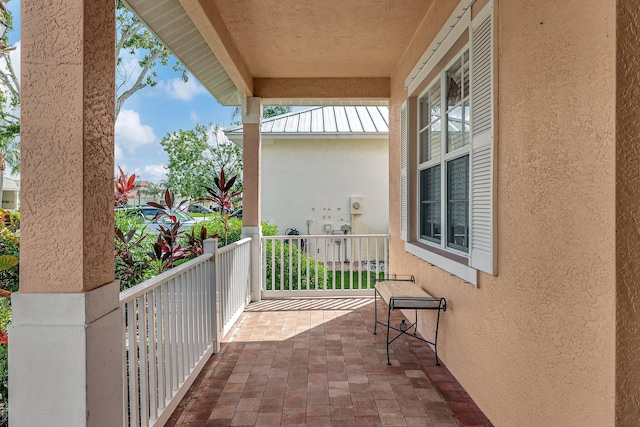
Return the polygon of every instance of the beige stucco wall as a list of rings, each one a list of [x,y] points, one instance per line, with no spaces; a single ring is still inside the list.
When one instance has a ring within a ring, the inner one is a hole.
[[[322,225],[330,223],[332,230],[339,230],[343,224],[351,224],[353,234],[376,234],[388,232],[388,139],[365,139],[337,138],[333,139],[288,139],[264,140],[262,147],[262,219],[278,226],[278,232],[283,235],[287,228],[295,228],[302,234],[326,234]],[[362,214],[351,216],[350,211],[350,197],[363,197]],[[312,221],[307,228],[307,220]]]
[[[390,150],[390,190],[391,265],[392,271],[416,274],[418,282],[431,292],[447,298],[449,310],[444,314],[439,352],[447,366],[496,426],[614,426],[615,390],[616,253],[615,248],[615,91],[616,1],[578,0],[533,2],[525,0],[494,0],[497,38],[497,120],[496,163],[497,277],[480,273],[477,289],[405,252],[399,237],[399,106],[406,96],[403,81],[427,46],[440,25],[424,26],[417,34],[392,79]],[[430,18],[443,23],[450,13],[441,9],[439,15]]]
[[[638,339],[640,320],[640,152],[640,124],[637,119],[640,108],[640,84],[638,75],[640,54],[638,35],[640,31],[640,4],[635,0],[618,0],[617,20],[617,65],[616,176],[616,259],[617,289],[616,360],[617,364],[616,381],[616,421],[619,426],[636,426],[640,417],[640,371],[639,367],[640,343]]]

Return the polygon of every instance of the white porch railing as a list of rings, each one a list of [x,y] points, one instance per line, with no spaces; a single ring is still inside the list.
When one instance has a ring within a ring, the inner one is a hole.
[[[244,239],[219,249],[217,253],[216,270],[217,278],[216,282],[221,284],[218,298],[221,323],[221,336],[226,335],[244,310],[245,306],[250,302],[250,284],[251,238]]]
[[[242,312],[247,301],[250,266],[250,239],[245,239],[224,248],[216,249],[216,243],[212,240],[206,242],[206,254],[170,270],[121,293],[120,300],[125,317],[124,344],[125,348],[124,373],[124,426],[145,426],[164,425],[211,355],[219,350],[219,340]]]
[[[262,296],[266,298],[273,297],[278,298],[300,296],[351,296],[372,295],[374,280],[387,274],[389,255],[389,234],[381,235],[308,235],[266,236],[262,238]]]

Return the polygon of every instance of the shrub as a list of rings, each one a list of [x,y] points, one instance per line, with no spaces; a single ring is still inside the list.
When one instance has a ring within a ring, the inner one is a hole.
[[[209,235],[216,234],[222,236],[224,232],[224,226],[221,214],[219,213],[215,213],[209,216],[212,218],[198,223],[192,227],[196,235],[199,235],[201,229],[205,226]],[[241,240],[243,221],[238,218],[229,218],[228,227],[228,244]],[[261,221],[262,236],[273,236],[277,235],[277,225],[272,225],[265,221]],[[218,241],[218,246],[220,247],[224,246],[224,240],[219,238]]]
[[[275,240],[266,242],[266,262],[264,267],[266,270],[266,290],[293,290],[324,289],[325,274],[331,274],[321,265],[309,257],[303,252],[301,252],[296,244],[290,244]],[[310,266],[307,274],[307,262]]]
[[[265,236],[273,236],[277,235],[277,226],[275,225],[270,224],[266,221],[262,221],[261,223],[262,235]]]
[[[19,259],[19,233],[12,231],[7,227],[3,227],[0,231],[0,255],[12,255]],[[18,291],[19,281],[19,266],[16,266],[0,272],[0,283],[2,288],[12,292]]]
[[[151,250],[151,246],[153,242],[146,233],[144,221],[138,216],[130,216],[124,211],[116,211],[115,214],[115,278],[120,281],[120,289],[123,290],[132,287],[153,276],[152,269],[152,265],[147,254]]]

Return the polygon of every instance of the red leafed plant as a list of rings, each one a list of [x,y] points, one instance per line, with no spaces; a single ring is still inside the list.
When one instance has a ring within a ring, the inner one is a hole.
[[[135,188],[135,179],[136,175],[132,174],[128,177],[118,165],[120,176],[116,179],[114,179],[114,202],[116,207],[120,206],[124,206],[128,203],[128,199],[135,197],[132,193]]]
[[[203,226],[200,230],[199,234],[197,236],[194,228],[191,229],[191,233],[186,235],[187,239],[187,247],[185,250],[185,254],[187,255],[196,257],[204,254],[204,241],[208,238],[218,238],[218,234],[208,235],[207,229]]]
[[[209,197],[202,198],[201,200],[206,200],[217,204],[221,209],[223,223],[225,236],[225,245],[227,244],[227,240],[229,223],[229,216],[234,204],[242,193],[242,188],[234,188],[237,179],[237,175],[232,177],[227,181],[223,168],[220,172],[219,176],[214,177],[215,188],[204,186],[209,194]]]
[[[148,205],[159,209],[162,211],[157,217],[165,217],[170,220],[167,226],[158,223],[159,233],[157,240],[153,245],[153,251],[148,253],[151,259],[159,262],[158,268],[159,273],[168,269],[175,267],[177,261],[184,259],[187,254],[177,240],[182,232],[180,231],[181,223],[178,217],[175,213],[186,201],[181,202],[179,205],[174,207],[175,203],[175,195],[167,188],[164,197],[166,206],[153,202],[147,202]]]
[[[204,187],[210,195],[204,200],[209,200],[215,203],[225,211],[228,212],[232,210],[234,202],[243,191],[240,189],[233,189],[235,183],[237,179],[237,176],[233,176],[227,182],[224,170],[222,169],[219,176],[214,177],[215,188]]]

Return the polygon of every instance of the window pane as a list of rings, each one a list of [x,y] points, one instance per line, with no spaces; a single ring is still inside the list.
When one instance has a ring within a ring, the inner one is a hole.
[[[469,53],[470,52],[466,51],[463,54],[463,86],[462,97],[465,98],[469,96]]]
[[[430,102],[431,110],[430,108],[431,116],[431,120],[432,122],[441,118],[441,93],[440,80],[436,80],[438,81],[431,87],[429,91],[430,97]]]
[[[421,97],[419,101],[420,119],[419,127],[422,129],[430,123],[429,116],[430,112],[429,103],[429,93],[428,93]]]
[[[447,100],[448,102],[447,107],[448,109],[454,106],[459,103],[462,99],[462,60],[460,57],[451,67],[447,72],[447,79],[448,83],[447,92]]]
[[[462,106],[459,106],[450,111],[447,116],[448,121],[447,134],[447,152],[450,152],[456,149],[464,146],[463,132],[464,130],[462,113],[463,115],[463,110]]]
[[[467,102],[463,102],[462,108],[463,116],[463,141],[462,143],[464,147],[470,143],[469,133],[470,135],[470,108]]]
[[[430,159],[439,157],[441,148],[441,121],[439,120],[435,122],[430,126]]]
[[[425,162],[429,160],[429,128],[426,129],[422,130],[421,129],[419,139],[420,137],[420,156],[419,163]]]
[[[440,164],[431,168],[420,171],[420,237],[438,243],[441,241],[441,191]]]
[[[447,162],[447,222],[448,226],[447,241],[449,247],[466,252],[468,252],[469,240],[469,156],[467,155]]]

